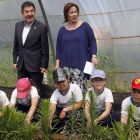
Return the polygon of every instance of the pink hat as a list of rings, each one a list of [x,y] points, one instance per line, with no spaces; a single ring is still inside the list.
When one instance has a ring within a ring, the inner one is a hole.
[[[25,78],[20,78],[22,79],[19,79],[16,86],[17,90],[17,98],[24,98],[28,95],[28,91],[31,85],[30,81],[29,80]]]

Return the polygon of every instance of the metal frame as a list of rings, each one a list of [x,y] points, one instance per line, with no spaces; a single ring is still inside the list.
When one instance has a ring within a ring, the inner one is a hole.
[[[53,42],[51,33],[49,25],[46,14],[45,13],[44,6],[43,8],[42,0],[38,0],[39,4],[41,8],[42,13],[45,21],[46,26],[47,24],[48,30],[48,34],[50,41],[51,48],[53,57],[53,62],[55,66],[55,52]]]

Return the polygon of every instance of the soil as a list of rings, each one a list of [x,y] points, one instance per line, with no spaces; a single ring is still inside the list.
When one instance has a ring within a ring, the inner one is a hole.
[[[59,134],[55,134],[52,138],[52,140],[68,140],[69,138],[70,137]],[[75,139],[78,140],[82,140],[79,138]],[[86,139],[87,138],[83,139],[86,140]]]
[[[52,138],[52,140],[68,140],[68,136],[66,136],[59,134],[55,134]]]

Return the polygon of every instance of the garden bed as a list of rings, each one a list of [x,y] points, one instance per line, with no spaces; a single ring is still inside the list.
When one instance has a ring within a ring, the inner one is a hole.
[[[56,140],[89,140],[93,139],[98,140],[114,140],[118,138],[120,140],[127,140],[131,137],[135,138],[131,140],[136,139],[136,135],[134,133],[135,129],[134,125],[133,116],[131,113],[135,111],[134,106],[130,106],[128,110],[130,118],[126,126],[122,131],[121,128],[121,123],[119,122],[114,123],[114,124],[111,128],[109,127],[103,127],[99,125],[99,126],[95,127],[94,124],[95,117],[92,108],[91,107],[90,113],[91,111],[91,118],[93,118],[91,124],[91,128],[87,129],[85,125],[85,118],[84,114],[83,117],[75,120],[74,118],[74,114],[72,114],[71,119],[71,129],[70,127],[71,134],[70,134],[66,136],[64,136],[60,134],[56,134],[48,129],[49,127],[50,121],[49,117],[51,112],[49,109],[50,104],[49,99],[46,100],[42,100],[40,107],[38,116],[40,119],[38,123],[33,123],[24,125],[24,120],[26,116],[26,115],[21,112],[17,112],[14,108],[6,107],[0,107],[0,111],[3,112],[3,113],[0,124],[1,125],[0,130],[0,139],[6,138],[8,140],[18,139],[22,138],[24,140],[28,139],[37,140],[45,139]],[[80,133],[76,135],[76,138],[71,137],[72,132],[78,132]],[[95,106],[93,105],[91,101],[91,106]],[[52,137],[52,133],[55,134]],[[89,133],[90,135],[92,137],[89,137]],[[116,93],[116,95],[120,95],[118,94]],[[7,88],[10,89],[12,88]]]
[[[113,92],[114,103],[112,104],[114,112],[115,111],[120,111],[121,109],[121,105],[123,100],[127,97],[131,96],[131,93],[129,92],[124,92],[126,93],[120,92]]]

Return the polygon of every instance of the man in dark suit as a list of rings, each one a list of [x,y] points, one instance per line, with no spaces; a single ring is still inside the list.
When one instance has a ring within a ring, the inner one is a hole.
[[[15,31],[14,43],[13,56],[14,70],[18,70],[18,79],[27,77],[31,79],[37,85],[40,90],[40,97],[42,93],[42,85],[43,73],[47,70],[49,58],[49,50],[47,32],[47,26],[44,24],[36,20],[35,17],[36,12],[35,11],[35,4],[29,1],[25,1],[21,6],[21,13],[22,15],[25,19],[25,21],[21,21],[17,23],[16,22]]]

